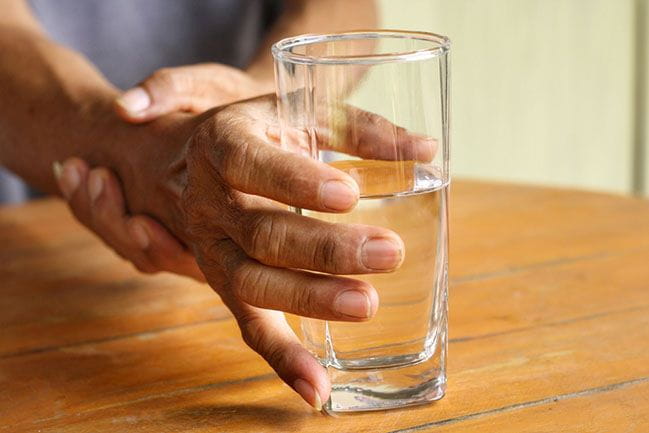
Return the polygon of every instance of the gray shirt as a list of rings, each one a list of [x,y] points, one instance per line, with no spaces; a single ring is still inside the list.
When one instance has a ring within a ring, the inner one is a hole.
[[[29,0],[33,11],[51,38],[82,53],[89,58],[110,81],[119,88],[126,89],[141,81],[157,69],[167,66],[176,66],[204,62],[217,62],[243,68],[250,62],[266,32],[281,11],[282,0]],[[18,201],[26,197],[28,189],[0,167],[0,202]]]

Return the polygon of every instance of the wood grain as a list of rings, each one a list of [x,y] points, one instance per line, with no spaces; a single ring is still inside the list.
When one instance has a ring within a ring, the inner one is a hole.
[[[434,422],[439,422],[509,407],[592,389],[608,387],[634,380],[649,381],[649,353],[646,344],[631,344],[649,341],[649,308],[632,314],[622,313],[563,325],[542,327],[525,333],[515,333],[450,345],[449,393],[443,400],[428,406],[399,411],[347,416],[335,419],[314,414],[260,363],[250,363],[250,357],[233,352],[230,358],[238,358],[244,374],[217,356],[211,366],[199,353],[208,351],[200,347],[200,341],[191,347],[154,340],[140,363],[130,365],[126,362],[114,366],[118,371],[98,373],[92,360],[81,362],[83,354],[57,356],[61,361],[51,363],[57,367],[73,360],[78,366],[72,374],[68,373],[63,380],[55,380],[62,372],[44,372],[36,377],[31,374],[18,375],[14,369],[7,369],[21,384],[21,389],[9,388],[5,391],[16,399],[28,388],[37,389],[43,400],[34,402],[28,394],[14,402],[22,411],[37,412],[45,416],[27,423],[44,431],[87,431],[96,428],[100,431],[121,431],[127,427],[142,431],[153,431],[176,413],[196,413],[196,417],[185,416],[180,431],[191,430],[193,422],[228,431],[299,431],[318,432],[336,428],[341,431],[386,432]],[[117,359],[128,359],[133,342],[102,349]],[[151,346],[163,346],[170,350],[164,360],[165,371],[156,371],[157,362],[149,361],[160,348]],[[59,401],[53,391],[63,391],[65,405],[43,408],[44,401]],[[42,358],[26,364],[31,372],[43,370],[37,364],[52,361]],[[181,380],[203,382],[200,386],[189,386]],[[259,420],[252,416],[257,408],[265,415]],[[201,373],[190,367],[200,365],[208,371]],[[244,412],[242,419],[230,414],[238,411]],[[185,361],[185,354],[198,361]],[[103,392],[97,395],[98,385]]]
[[[290,431],[390,432],[399,431],[647,431],[649,370],[649,202],[607,195],[517,186],[463,182],[453,186],[451,260],[449,390],[445,399],[425,407],[333,418],[314,413],[274,376],[271,369],[242,343],[234,322],[210,288],[172,276],[141,277],[74,223],[59,203],[48,201],[0,210],[0,384],[0,432],[41,432]]]
[[[92,235],[73,223],[67,210],[59,202],[46,200],[32,203],[23,208],[5,208],[0,213],[0,285],[2,293],[0,304],[0,358],[33,351],[40,351],[90,340],[105,339],[210,320],[219,320],[230,316],[211,289],[188,279],[169,275],[145,276],[139,275],[126,263],[102,246]]]

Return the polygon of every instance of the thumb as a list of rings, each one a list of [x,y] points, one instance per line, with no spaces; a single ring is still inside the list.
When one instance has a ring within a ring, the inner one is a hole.
[[[124,120],[134,123],[140,123],[152,120],[160,116],[177,111],[201,112],[206,109],[204,95],[200,93],[193,74],[186,71],[170,68],[165,68],[157,71],[136,87],[128,90],[115,100],[115,107],[117,112]]]

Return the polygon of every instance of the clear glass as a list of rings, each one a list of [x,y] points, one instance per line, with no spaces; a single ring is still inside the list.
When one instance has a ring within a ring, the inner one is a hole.
[[[282,146],[328,163],[350,174],[359,184],[361,199],[354,211],[337,214],[294,209],[302,215],[332,222],[369,224],[389,228],[400,235],[405,245],[405,259],[396,272],[349,276],[371,283],[379,292],[380,306],[375,317],[364,323],[344,323],[301,318],[298,331],[304,344],[327,369],[332,383],[332,394],[324,406],[327,411],[337,413],[387,409],[429,402],[443,397],[446,385],[448,222],[447,213],[449,182],[449,39],[431,33],[392,31],[360,31],[337,34],[301,36],[280,41],[273,47]]]

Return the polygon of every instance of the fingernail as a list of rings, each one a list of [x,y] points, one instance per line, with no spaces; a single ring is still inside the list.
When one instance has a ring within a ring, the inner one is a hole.
[[[321,198],[323,206],[331,210],[342,211],[352,208],[356,204],[359,194],[358,186],[355,184],[334,180],[325,182],[321,189]]]
[[[401,243],[387,238],[371,238],[364,243],[361,253],[361,258],[363,265],[367,268],[375,270],[390,270],[395,268],[403,261],[403,248]]]
[[[60,162],[56,161],[54,163],[53,161],[52,167],[54,176],[57,181],[60,179],[63,171],[63,168]]]
[[[55,176],[57,177],[61,191],[66,200],[72,196],[79,186],[81,179],[79,171],[72,165],[62,166],[58,168],[54,168],[55,172]],[[60,170],[58,176],[56,174],[57,170]]]
[[[149,94],[141,87],[136,87],[127,91],[118,98],[116,102],[131,114],[136,114],[150,107],[151,101]]]
[[[358,318],[369,318],[371,314],[371,303],[369,298],[365,293],[355,290],[349,290],[343,292],[337,296],[334,302],[334,309],[341,314]]]
[[[96,173],[91,173],[89,177],[88,183],[88,187],[91,203],[94,204],[97,199],[100,195],[103,190],[104,186],[104,181],[102,177]]]
[[[296,379],[293,385],[294,390],[300,394],[303,399],[312,406],[315,410],[320,411],[322,410],[322,404],[321,399],[315,388],[306,381],[302,379]]]
[[[322,404],[320,396],[318,392],[316,391],[314,391],[315,399],[314,404],[313,406],[315,410],[319,412],[322,411]]]
[[[149,235],[144,227],[140,223],[133,221],[130,226],[130,233],[133,238],[140,249],[144,250],[148,248],[150,241]]]

